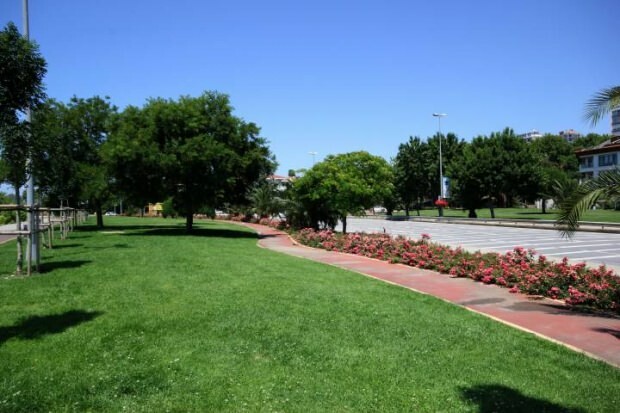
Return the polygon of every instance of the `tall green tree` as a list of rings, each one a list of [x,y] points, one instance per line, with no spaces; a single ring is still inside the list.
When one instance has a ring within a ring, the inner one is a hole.
[[[570,181],[576,181],[578,176],[578,161],[574,153],[573,145],[560,136],[547,134],[541,138],[534,140],[529,144],[534,154],[540,175],[540,195],[542,199],[542,212],[546,214],[546,198],[556,198],[558,185],[564,186],[569,184]]]
[[[112,126],[110,137],[102,149],[102,155],[106,166],[112,178],[113,188],[126,202],[139,208],[141,215],[148,203],[158,202],[165,199],[171,207],[174,201],[163,184],[165,156],[160,150],[159,143],[152,139],[151,128],[152,121],[146,111],[134,106],[128,106],[117,117]]]
[[[498,203],[503,206],[511,206],[517,199],[534,200],[540,191],[540,172],[536,165],[534,154],[526,142],[516,136],[512,130],[507,128],[500,132],[494,132],[488,137],[480,136],[473,139],[471,143],[465,146],[461,158],[450,166],[449,172],[453,178],[453,195],[469,212],[469,217],[477,217],[475,210],[485,205],[489,207],[494,218],[494,206]]]
[[[32,140],[30,139],[29,126],[20,119],[20,115],[25,113],[27,109],[36,107],[45,96],[42,80],[46,72],[46,64],[36,44],[23,38],[14,23],[9,23],[0,33],[0,147],[4,168],[4,179],[14,185],[19,195],[19,187],[25,182],[26,172],[26,161],[32,152]]]
[[[408,217],[410,209],[415,208],[418,212],[425,196],[431,193],[431,187],[429,179],[430,172],[429,171],[428,157],[429,148],[427,143],[421,141],[420,137],[410,137],[408,141],[399,145],[398,152],[393,162],[394,170],[394,181],[395,193],[398,197]]]
[[[391,166],[382,158],[363,151],[327,156],[324,161],[316,164],[301,177],[294,182],[293,189],[299,202],[311,213],[310,219],[315,227],[319,225],[320,219],[330,226],[335,226],[334,217],[341,220],[344,233],[347,229],[347,215],[360,213],[385,199],[393,192],[393,172]]]
[[[37,143],[38,152],[35,161],[41,171],[40,188],[52,205],[57,204],[61,200],[66,200],[72,205],[83,204],[96,213],[98,227],[103,227],[103,206],[110,194],[111,182],[102,155],[102,148],[108,137],[118,109],[110,103],[109,99],[96,96],[91,98],[82,98],[74,97],[66,104],[50,101],[34,113],[33,122],[33,130]]]
[[[144,199],[158,195],[171,196],[178,211],[186,216],[186,231],[192,231],[194,213],[204,206],[215,207],[226,202],[233,204],[248,204],[248,189],[274,171],[275,161],[269,150],[266,140],[258,135],[260,130],[256,124],[246,122],[232,114],[232,109],[228,96],[215,92],[206,92],[198,97],[183,96],[179,100],[151,99],[139,112],[123,115],[127,118],[137,117],[140,125],[134,128],[126,125],[115,130],[106,149],[106,158],[114,174],[115,183],[125,192],[137,199]],[[159,180],[161,191],[154,190],[150,184]],[[142,177],[148,189],[140,188]],[[141,143],[133,145],[132,140]],[[136,171],[145,170],[144,174]]]
[[[429,186],[430,192],[426,194],[427,198],[435,200],[440,196],[440,174],[439,167],[440,163],[439,148],[439,142],[440,136],[438,133],[427,140],[426,164],[427,180]],[[445,135],[441,134],[441,155],[444,177],[451,177],[452,164],[461,156],[465,143],[452,133],[449,133]]]

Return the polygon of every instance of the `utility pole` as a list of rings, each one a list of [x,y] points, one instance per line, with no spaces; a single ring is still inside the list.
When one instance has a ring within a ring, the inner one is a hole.
[[[31,152],[28,156],[27,161],[28,177],[26,185],[26,203],[28,207],[28,215],[27,220],[28,224],[28,228],[30,232],[29,237],[29,249],[27,256],[29,259],[29,266],[32,266],[32,262],[37,264],[33,267],[38,271],[39,254],[38,231],[38,218],[34,210],[35,205],[34,198],[34,179],[32,155]],[[23,0],[23,28],[24,32],[23,37],[27,40],[29,40],[29,25],[28,0]],[[30,107],[27,107],[25,113],[25,120],[29,125],[32,119]]]

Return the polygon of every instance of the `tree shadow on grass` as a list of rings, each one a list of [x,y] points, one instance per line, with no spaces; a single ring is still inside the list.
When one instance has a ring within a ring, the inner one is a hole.
[[[53,244],[51,249],[53,250],[57,250],[62,249],[71,248],[83,246],[83,244],[81,243],[71,243],[67,244]]]
[[[462,398],[468,402],[478,405],[478,413],[491,413],[495,412],[510,413],[535,412],[540,413],[585,413],[585,410],[578,408],[572,408],[541,399],[536,398],[525,395],[518,391],[506,386],[495,384],[489,385],[479,385],[468,388],[461,388]]]
[[[187,233],[184,227],[147,227],[146,229],[134,230],[123,235],[132,236],[183,236],[202,237],[225,238],[244,238],[257,239],[258,235],[254,232],[240,230],[219,228],[194,228],[191,232]]]
[[[114,248],[118,249],[131,248],[133,248],[126,243],[116,243],[111,245],[95,246],[87,246],[84,248],[89,249],[107,249]]]
[[[254,232],[246,230],[239,226],[239,229],[231,228],[222,228],[216,223],[209,221],[198,221],[190,233],[186,231],[184,222],[157,225],[139,224],[135,225],[115,224],[104,225],[104,228],[98,228],[94,225],[80,226],[75,230],[84,233],[94,232],[107,233],[130,236],[143,236],[147,235],[160,236],[184,236],[207,237],[232,238],[246,238],[257,239],[258,235]],[[215,228],[204,227],[212,224]]]
[[[89,260],[72,260],[70,261],[60,261],[46,262],[42,262],[40,266],[40,273],[48,273],[54,270],[59,269],[65,269],[78,268],[82,266],[93,262]]]
[[[28,340],[37,339],[43,336],[51,334],[59,334],[70,328],[92,320],[104,313],[97,311],[72,310],[64,313],[44,316],[31,316],[22,320],[14,326],[0,327],[0,345],[12,338],[17,338],[23,340]]]

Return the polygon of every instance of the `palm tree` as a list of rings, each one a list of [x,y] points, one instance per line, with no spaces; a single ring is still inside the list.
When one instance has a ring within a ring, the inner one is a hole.
[[[579,225],[578,223],[583,214],[595,204],[602,197],[610,200],[620,196],[620,170],[616,169],[602,173],[597,177],[587,181],[579,186],[572,195],[561,204],[560,211],[556,224],[558,225],[563,236],[570,238]],[[615,86],[609,88],[603,89],[594,95],[586,104],[584,118],[594,125],[613,109],[620,106],[620,86]]]
[[[568,199],[560,205],[560,211],[556,223],[564,237],[570,238],[579,225],[578,222],[585,212],[593,206],[601,198],[611,200],[620,196],[620,169],[616,169],[601,173],[598,177],[589,180],[580,185]]]
[[[603,89],[594,95],[586,104],[584,116],[584,119],[590,122],[593,126],[597,124],[599,120],[609,113],[610,113],[613,108],[620,106],[620,86],[615,86]]]

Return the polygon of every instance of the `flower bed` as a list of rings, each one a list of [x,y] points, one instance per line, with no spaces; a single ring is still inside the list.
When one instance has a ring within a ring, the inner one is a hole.
[[[585,306],[620,313],[620,278],[602,265],[598,268],[587,268],[584,263],[570,265],[566,257],[560,262],[553,262],[541,255],[537,256],[535,251],[518,247],[505,254],[475,252],[471,253],[458,248],[454,249],[431,242],[429,234],[423,234],[419,240],[411,240],[401,236],[394,238],[386,234],[340,234],[327,230],[319,231],[304,229],[294,234],[294,238],[304,245],[334,251],[350,253],[436,271],[458,277],[466,277],[488,284],[496,284],[502,287],[509,288],[510,292],[544,296],[555,299],[562,299],[570,306]]]

